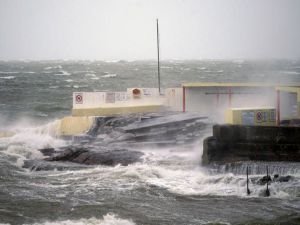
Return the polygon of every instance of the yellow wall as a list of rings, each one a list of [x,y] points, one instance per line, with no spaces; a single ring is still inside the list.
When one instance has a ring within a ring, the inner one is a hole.
[[[144,104],[146,105],[126,106],[117,106],[105,107],[93,108],[73,109],[72,112],[72,116],[76,116],[74,117],[81,116],[110,116],[115,115],[135,113],[150,112],[154,112],[161,111],[163,108],[162,104],[156,104],[148,105]]]
[[[267,126],[271,126],[276,125],[276,110],[273,108],[243,108],[231,108],[226,111],[225,115],[225,119],[226,123],[235,124],[246,125]]]
[[[11,137],[15,135],[15,132],[9,131],[0,131],[0,138],[4,138]]]
[[[82,116],[84,117],[74,117],[70,116],[68,117],[64,117],[60,122],[59,128],[58,131],[58,136],[68,136],[82,134],[86,132],[90,129],[93,124],[94,120],[94,117]]]

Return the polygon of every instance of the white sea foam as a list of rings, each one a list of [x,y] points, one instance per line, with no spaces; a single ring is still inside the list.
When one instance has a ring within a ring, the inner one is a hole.
[[[84,75],[90,77],[94,77],[97,76],[93,73],[88,73]]]
[[[106,60],[103,62],[110,63],[116,63],[120,61],[118,60]]]
[[[37,72],[29,71],[25,71],[27,72],[23,72],[21,73],[28,74],[35,74]]]
[[[182,67],[181,70],[186,71],[190,71],[192,69],[190,68],[186,68]]]
[[[69,72],[62,70],[60,71],[58,71],[60,72],[54,75],[58,76],[70,76],[71,74]]]
[[[100,77],[104,78],[112,78],[117,76],[117,74],[106,74]]]
[[[18,74],[21,72],[15,71],[0,71],[0,74]]]
[[[42,154],[37,150],[39,149],[51,147],[59,147],[63,146],[67,143],[60,139],[56,138],[57,132],[57,128],[60,122],[58,120],[42,126],[36,127],[26,127],[22,124],[15,125],[10,128],[10,130],[13,134],[12,136],[0,139],[0,143],[2,146],[6,146],[6,149],[1,152],[7,155],[12,156],[16,159],[16,165],[22,166],[23,160],[28,159],[33,159],[42,158]]]
[[[125,219],[119,218],[117,215],[109,213],[105,215],[104,215],[102,219],[98,219],[93,217],[88,219],[83,218],[78,220],[70,220],[56,221],[50,222],[50,221],[42,223],[34,223],[34,225],[133,225],[135,224],[133,221]]]
[[[10,80],[11,79],[15,79],[15,76],[7,76],[3,77],[0,77],[0,79],[5,79]]]
[[[73,82],[73,80],[71,79],[68,79],[64,81],[68,82]]]
[[[299,75],[300,73],[300,72],[294,71],[282,71],[282,73],[290,75]]]
[[[58,69],[62,69],[62,66],[60,65],[56,65],[58,66],[52,66],[54,67],[48,66],[50,67],[45,67],[44,70]]]
[[[173,67],[169,66],[161,66],[162,69],[173,69]]]
[[[73,85],[72,87],[76,89],[81,88],[87,88],[89,86],[87,85]]]

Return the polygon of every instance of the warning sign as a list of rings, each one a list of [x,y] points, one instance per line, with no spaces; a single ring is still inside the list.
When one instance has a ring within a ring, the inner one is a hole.
[[[83,97],[82,93],[79,93],[75,94],[75,100],[76,104],[82,104],[83,102]]]
[[[276,120],[276,111],[275,110],[271,110],[270,113],[270,119],[269,120],[273,122],[274,121]]]
[[[245,125],[254,125],[254,112],[252,111],[244,111],[246,112],[242,112],[242,124]]]
[[[115,103],[115,93],[113,92],[110,92],[106,93],[106,103]]]
[[[263,120],[263,116],[261,111],[257,111],[256,114],[256,121],[258,122],[262,122]]]

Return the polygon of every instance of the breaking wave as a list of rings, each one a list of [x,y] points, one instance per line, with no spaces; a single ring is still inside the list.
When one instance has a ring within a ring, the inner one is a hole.
[[[32,225],[96,225],[94,224],[101,225],[134,225],[135,223],[130,220],[119,218],[117,215],[108,213],[109,214],[104,215],[102,219],[98,219],[94,217],[87,219],[83,218],[78,220],[72,220],[54,221],[50,222],[50,221],[42,223],[35,223]]]
[[[117,74],[106,74],[100,77],[104,78],[112,78],[117,76]]]
[[[9,156],[13,163],[16,163],[20,168],[23,164],[23,161],[27,159],[39,159],[43,158],[42,154],[37,150],[39,149],[52,147],[54,148],[64,146],[67,142],[61,139],[57,138],[57,129],[60,122],[58,119],[52,122],[42,126],[34,127],[30,127],[21,125],[17,125],[13,126],[8,130],[4,132],[1,132],[3,137],[0,138],[0,150],[2,154]]]
[[[11,79],[15,79],[15,76],[7,76],[3,77],[0,77],[0,79],[5,79],[10,80]]]

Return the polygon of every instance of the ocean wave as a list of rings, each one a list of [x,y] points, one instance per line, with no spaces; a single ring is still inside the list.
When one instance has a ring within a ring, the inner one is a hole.
[[[23,126],[22,122],[11,127],[5,132],[9,134],[4,137],[0,138],[0,144],[3,148],[2,153],[15,159],[15,164],[22,168],[24,160],[29,159],[40,159],[44,156],[37,150],[39,149],[51,147],[59,147],[64,146],[67,142],[63,140],[57,138],[57,129],[59,125],[60,121],[56,119],[55,121],[41,126],[35,127],[26,126],[25,123]]]
[[[107,213],[109,214],[104,215],[102,219],[98,219],[94,217],[88,219],[84,218],[82,218],[78,220],[72,220],[54,221],[50,221],[42,223],[35,223],[32,225],[96,225],[94,224],[101,225],[133,225],[135,224],[133,221],[125,219],[119,218],[119,216],[115,214]]]
[[[86,73],[85,76],[91,77],[95,77],[96,75],[93,73]]]
[[[282,73],[290,75],[299,75],[300,73],[300,72],[294,71],[282,71]]]
[[[22,72],[14,71],[0,71],[0,74],[18,74]]]
[[[117,74],[106,74],[100,77],[104,78],[110,78],[117,77]]]
[[[7,76],[3,77],[0,77],[0,79],[5,79],[10,80],[11,79],[15,79],[15,76]]]
[[[73,85],[72,87],[75,89],[83,88],[87,88],[89,86],[87,85]]]
[[[237,64],[241,64],[245,63],[245,60],[241,59],[235,59],[237,60],[233,60],[232,62]]]
[[[48,70],[57,69],[62,69],[62,66],[60,65],[56,65],[58,66],[51,66],[53,67],[49,66],[44,68],[44,70]]]
[[[62,70],[60,71],[59,72],[54,75],[56,76],[70,76],[71,74],[69,72]]]
[[[142,168],[136,168],[130,171],[127,171],[127,175],[138,177],[150,185],[159,187],[165,189],[174,194],[188,196],[194,195],[205,196],[231,196],[248,197],[246,192],[246,175],[235,175],[230,173],[226,174],[210,175],[201,167],[196,167],[192,170],[180,169],[172,169],[159,166],[150,166],[148,169],[146,165]],[[273,183],[269,187],[272,198],[278,198],[283,199],[285,198],[296,197],[296,189],[300,187],[299,181],[282,183],[277,182]],[[250,186],[251,194],[249,197],[262,197],[266,189],[266,187],[255,183],[255,180],[259,180],[259,176],[254,175],[250,177]]]
[[[161,66],[162,69],[173,69],[173,67],[171,66]]]
[[[176,195],[185,196],[235,196],[243,198],[256,198],[264,195],[266,188],[264,185],[259,185],[258,180],[263,176],[255,174],[249,176],[250,180],[249,186],[252,194],[248,196],[246,191],[247,183],[245,174],[222,173],[212,174],[211,169],[199,166],[200,153],[188,151],[180,152],[172,150],[166,150],[159,149],[159,151],[146,150],[143,162],[134,164],[127,166],[117,166],[113,167],[99,166],[82,170],[72,171],[71,175],[69,171],[64,171],[58,175],[65,178],[66,182],[79,184],[75,188],[78,190],[85,190],[92,186],[94,188],[115,188],[125,190],[133,190],[145,186],[158,187]],[[269,187],[271,194],[271,198],[282,199],[288,199],[297,197],[297,192],[300,188],[300,174],[293,174],[294,179],[289,182],[273,182]],[[85,177],[90,177],[87,183]]]
[[[186,71],[190,71],[192,69],[190,68],[185,68],[184,67],[180,68],[181,70]]]
[[[37,72],[29,71],[25,72],[27,71],[21,73],[28,74],[35,74]]]

